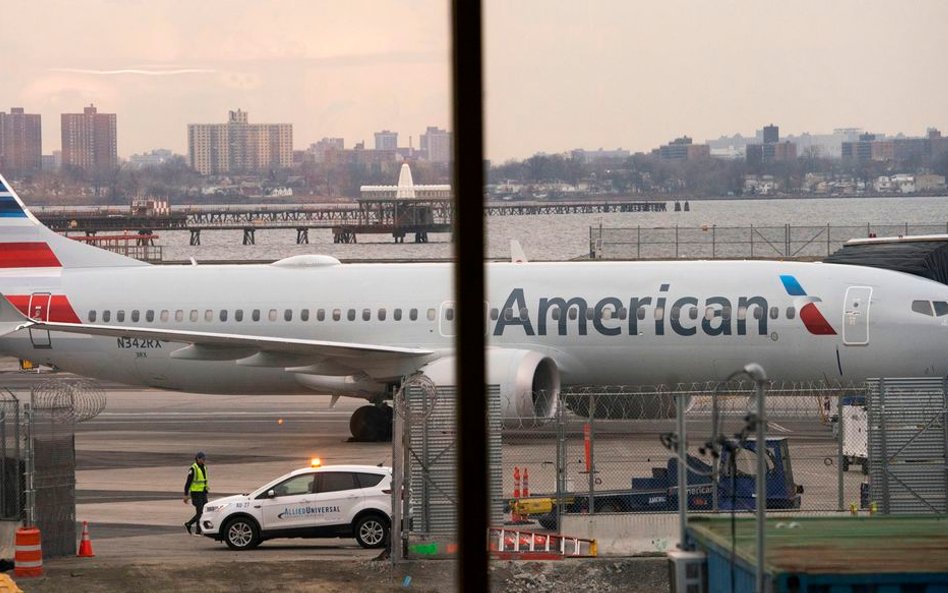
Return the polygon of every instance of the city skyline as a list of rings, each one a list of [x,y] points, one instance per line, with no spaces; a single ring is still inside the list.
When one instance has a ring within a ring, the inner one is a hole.
[[[296,149],[293,139],[293,124],[253,123],[249,129],[269,130],[266,134],[281,132],[279,156],[255,155],[234,156],[238,159],[226,166],[223,161],[212,167],[206,160],[212,149],[208,143],[223,143],[218,157],[228,159],[226,133],[237,117],[247,126],[247,112],[239,109],[229,111],[230,123],[188,123],[188,147],[182,154],[161,146],[124,156],[118,156],[118,161],[152,161],[147,157],[162,153],[183,156],[200,174],[219,173],[248,168],[240,164],[244,158],[260,158],[284,168],[291,167],[295,158],[292,153],[322,153],[329,145],[338,150],[366,150],[398,152],[403,157],[416,156],[429,161],[447,163],[451,157],[452,133],[430,125],[418,136],[408,135],[410,147],[405,144],[399,132],[386,129],[374,132],[374,143],[342,137],[324,137],[318,140],[300,140],[304,147]],[[689,145],[689,159],[707,157],[723,159],[745,158],[745,151],[764,144],[774,143],[777,137],[784,146],[777,160],[795,159],[805,151],[815,149],[811,156],[840,159],[845,144],[861,140],[923,140],[934,135],[941,139],[941,131],[933,126],[926,127],[924,133],[892,134],[872,128],[834,128],[832,133],[812,132],[780,135],[780,126],[771,122],[746,135],[741,131],[719,134],[717,138],[697,139],[686,135],[645,150],[633,151],[622,148],[593,148],[578,146],[556,153],[541,151],[508,161],[522,161],[534,156],[556,154],[575,157],[580,152],[584,159],[653,153],[667,159],[674,146]],[[4,116],[9,123],[19,118],[31,118],[33,128],[41,128],[40,114],[24,113],[23,107],[13,107],[8,115],[0,109],[0,166],[7,167],[2,154],[8,151],[16,164],[23,150],[39,149],[28,142],[22,146],[23,138],[15,133],[9,137],[3,137]],[[62,156],[62,151],[47,147],[42,154],[44,159],[56,157],[68,164],[77,164]],[[108,114],[111,121],[111,150],[115,159],[116,114]],[[216,140],[202,136],[200,148],[195,147],[195,129],[205,130],[204,135],[213,134]],[[39,164],[30,167],[14,166],[7,173],[39,170]],[[442,138],[436,148],[428,146],[426,141],[433,133]],[[275,140],[262,143],[255,136],[249,144],[274,147]],[[96,107],[92,105],[83,108],[86,113],[95,113]],[[60,114],[63,122],[76,114]],[[249,169],[264,167],[261,162]],[[63,140],[72,134],[62,133]]]
[[[905,5],[845,0],[828,5],[810,0],[790,6],[761,5],[743,0],[709,4],[600,2],[593,6],[526,0],[517,3],[485,2],[486,156],[495,162],[575,149],[621,148],[644,153],[681,135],[707,140],[729,133],[749,134],[771,121],[778,122],[786,134],[825,133],[844,126],[891,134],[922,135],[927,127],[948,128],[948,116],[941,102],[948,88],[938,60],[948,46],[942,33],[948,5],[931,0]],[[220,121],[220,114],[238,108],[253,113],[256,122],[292,122],[296,150],[327,136],[371,144],[376,131],[398,131],[400,144],[418,146],[418,135],[431,125],[450,129],[449,3],[400,0],[338,4],[289,1],[267,8],[249,0],[157,3],[92,0],[79,6],[60,0],[16,5],[11,18],[40,25],[13,28],[0,42],[7,59],[0,105],[43,115],[43,152],[51,153],[59,143],[56,117],[93,103],[103,112],[119,114],[118,155],[125,157],[163,147],[186,154],[188,123]]]

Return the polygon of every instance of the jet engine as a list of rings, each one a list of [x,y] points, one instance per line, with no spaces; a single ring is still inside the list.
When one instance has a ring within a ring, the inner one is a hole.
[[[556,415],[560,388],[560,378],[558,368],[552,359],[540,353],[529,350],[493,348],[487,351],[487,385],[500,385],[501,414],[505,424],[518,426],[543,422],[552,418]],[[421,368],[422,372],[437,385],[455,385],[454,357],[447,357],[435,361]]]

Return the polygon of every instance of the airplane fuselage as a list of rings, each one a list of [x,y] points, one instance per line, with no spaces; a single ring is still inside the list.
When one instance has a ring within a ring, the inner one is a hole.
[[[913,302],[948,302],[948,287],[926,279],[884,270],[818,263],[695,261],[685,262],[489,263],[486,315],[490,347],[536,351],[555,360],[563,385],[664,384],[721,379],[750,361],[760,363],[774,380],[858,381],[873,376],[942,376],[948,374],[943,348],[948,330],[948,318],[913,312]],[[450,264],[330,264],[326,265],[216,265],[76,268],[1,277],[0,290],[25,313],[78,323],[427,348],[432,355],[367,370],[378,383],[391,382],[452,351],[455,327]],[[188,345],[164,340],[22,330],[0,339],[1,351],[85,375],[131,384],[207,393],[310,393],[285,361],[267,363],[172,355]],[[311,374],[321,375],[317,361],[309,361]]]

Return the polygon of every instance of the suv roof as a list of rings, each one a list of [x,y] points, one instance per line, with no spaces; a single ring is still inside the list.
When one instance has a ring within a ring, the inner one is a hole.
[[[316,467],[305,467],[294,470],[288,475],[296,475],[302,473],[313,471],[317,472],[330,471],[345,471],[384,474],[392,474],[392,468],[388,466],[364,465],[323,465]]]

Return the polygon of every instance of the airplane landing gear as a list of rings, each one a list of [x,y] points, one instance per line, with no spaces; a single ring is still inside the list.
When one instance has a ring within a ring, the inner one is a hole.
[[[350,419],[350,430],[353,441],[367,442],[390,441],[392,437],[393,408],[382,403],[381,405],[368,405],[357,408]]]

